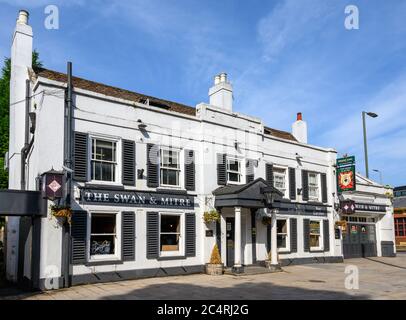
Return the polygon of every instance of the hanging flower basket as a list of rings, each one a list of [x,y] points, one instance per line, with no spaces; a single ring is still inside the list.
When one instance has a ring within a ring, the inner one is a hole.
[[[220,221],[220,215],[217,210],[210,210],[212,211],[204,212],[203,218],[205,223],[208,223]]]
[[[52,205],[51,208],[52,215],[57,218],[65,218],[70,225],[71,223],[72,211],[70,207],[64,206]]]

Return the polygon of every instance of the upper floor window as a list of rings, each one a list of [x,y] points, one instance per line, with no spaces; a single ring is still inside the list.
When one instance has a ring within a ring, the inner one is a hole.
[[[241,160],[233,158],[227,158],[227,182],[230,183],[241,183],[242,181],[242,171]]]
[[[163,148],[160,152],[160,177],[161,185],[170,186],[180,186],[180,151],[175,149],[169,149]]]
[[[309,189],[309,199],[318,201],[319,199],[319,175],[316,173],[309,173],[308,177]]]
[[[280,191],[285,195],[286,191],[286,171],[285,169],[277,168],[273,168],[274,187],[278,189]]]
[[[92,138],[91,175],[91,180],[102,181],[115,182],[117,173],[116,171],[117,161],[117,143],[113,141],[104,140],[96,138]]]

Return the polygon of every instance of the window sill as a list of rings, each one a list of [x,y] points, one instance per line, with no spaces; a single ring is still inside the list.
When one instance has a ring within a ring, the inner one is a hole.
[[[168,193],[177,194],[187,194],[187,190],[186,189],[178,188],[174,188],[162,186],[161,187],[157,187],[156,190],[158,192]]]
[[[186,256],[182,255],[184,256],[161,256],[156,260],[160,261],[179,260],[185,260],[186,258]]]
[[[110,184],[106,183],[99,184],[101,183],[92,182],[88,182],[90,183],[85,183],[85,188],[100,189],[100,190],[104,189],[104,190],[108,189],[115,190],[123,190],[125,189],[124,186],[116,183],[112,183]]]
[[[323,253],[324,251],[325,250],[319,249],[310,249],[310,253]]]
[[[85,263],[85,266],[99,266],[110,265],[114,265],[123,264],[123,261],[121,260],[108,259],[104,260],[97,260],[87,261],[89,262]]]

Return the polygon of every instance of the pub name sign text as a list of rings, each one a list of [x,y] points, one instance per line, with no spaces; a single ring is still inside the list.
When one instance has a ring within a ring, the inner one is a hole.
[[[94,204],[115,205],[120,206],[143,207],[179,208],[185,208],[192,209],[194,206],[194,198],[191,196],[180,194],[170,194],[150,192],[125,191],[97,190],[83,189],[81,191],[81,202],[84,204]]]

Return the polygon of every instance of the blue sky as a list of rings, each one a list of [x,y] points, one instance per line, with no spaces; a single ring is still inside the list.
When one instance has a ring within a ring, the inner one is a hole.
[[[339,155],[346,153],[356,155],[358,172],[364,173],[361,115],[361,110],[374,111],[380,115],[377,119],[367,119],[370,169],[382,170],[384,182],[395,186],[406,184],[406,128],[405,124],[406,102],[406,1],[400,0],[383,1],[329,0],[253,0],[247,1],[225,0],[221,1],[201,0],[143,0],[45,1],[0,0],[0,56],[9,56],[11,38],[18,9],[25,8],[30,11],[30,22],[34,30],[34,46],[39,52],[45,67],[65,72],[67,60],[73,61],[74,75],[135,91],[192,105],[208,101],[207,93],[215,74],[226,70],[234,87],[234,110],[262,118],[268,126],[290,131],[297,112],[301,111],[309,125],[309,143],[338,149]],[[351,4],[358,6],[360,14],[360,30],[348,30],[344,28],[345,7]],[[60,30],[47,30],[44,26],[45,15],[44,9],[50,3],[59,7]],[[379,180],[377,173],[369,172],[372,178]]]

